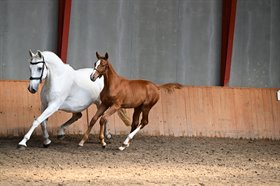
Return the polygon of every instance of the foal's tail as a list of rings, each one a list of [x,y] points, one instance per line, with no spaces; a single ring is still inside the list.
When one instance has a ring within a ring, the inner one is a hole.
[[[129,127],[129,125],[130,127],[132,123],[130,119],[127,114],[126,110],[121,108],[122,109],[120,109],[117,111],[118,115],[122,121],[123,121],[125,125]]]
[[[175,89],[182,89],[183,87],[183,85],[178,83],[168,83],[166,84],[158,85],[159,89],[163,89],[164,90],[168,93],[170,94],[174,92]]]

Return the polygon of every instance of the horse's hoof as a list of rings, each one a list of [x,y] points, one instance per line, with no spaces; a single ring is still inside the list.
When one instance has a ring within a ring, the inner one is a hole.
[[[49,144],[43,144],[44,149],[45,148],[48,148],[50,146],[50,142]]]
[[[102,145],[102,148],[105,149],[106,147],[106,145]]]
[[[59,135],[56,137],[60,140],[63,140],[65,137],[65,135]]]
[[[78,146],[79,148],[83,147],[83,144],[79,143]]]
[[[17,145],[17,149],[20,150],[26,150],[27,147],[23,145]]]
[[[111,138],[112,140],[112,135],[113,134],[109,133],[106,135],[106,139],[110,140]]]

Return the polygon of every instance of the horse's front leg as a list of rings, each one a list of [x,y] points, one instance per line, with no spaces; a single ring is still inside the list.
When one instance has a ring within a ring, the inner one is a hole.
[[[26,143],[30,138],[30,137],[36,128],[44,121],[55,112],[59,109],[59,104],[49,104],[49,105],[39,117],[33,121],[32,125],[28,132],[25,135],[23,139],[19,142],[18,147],[19,148],[21,149],[25,149],[27,147]]]
[[[41,127],[44,140],[43,142],[43,146],[45,147],[49,147],[49,146],[51,142],[51,139],[50,141],[49,136],[46,125],[48,123],[46,121],[48,120],[44,120],[41,124]]]
[[[99,136],[100,142],[103,148],[107,147],[106,146],[106,143],[104,139],[104,134],[105,126],[108,122],[106,121],[108,121],[108,117],[109,117],[113,114],[119,109],[120,109],[120,106],[118,105],[114,105],[110,107],[104,114],[100,119],[100,131]]]
[[[82,139],[79,143],[79,146],[82,147],[87,139],[88,139],[90,132],[93,126],[99,118],[108,108],[108,107],[103,104],[101,104],[98,108],[97,112],[96,113],[92,119],[91,118],[90,124]]]

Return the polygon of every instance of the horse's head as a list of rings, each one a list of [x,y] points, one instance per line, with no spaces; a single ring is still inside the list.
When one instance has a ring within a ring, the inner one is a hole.
[[[102,56],[97,53],[99,52],[96,52],[96,56],[98,60],[94,63],[94,68],[95,72],[90,75],[90,79],[93,81],[94,81],[98,78],[99,78],[103,75],[105,74],[109,64],[108,63],[108,56],[109,58],[107,51],[105,55],[106,56]]]
[[[47,69],[44,58],[41,52],[42,51],[37,51],[37,53],[35,54],[30,50],[29,49],[30,58],[31,56],[30,64],[29,69],[30,67],[30,80],[28,88],[29,92],[33,93],[33,94],[37,92],[39,85],[46,77],[47,75]]]

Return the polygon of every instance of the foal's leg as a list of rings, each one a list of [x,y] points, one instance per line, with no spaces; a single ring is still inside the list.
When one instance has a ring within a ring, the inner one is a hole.
[[[142,113],[142,119],[140,125],[138,125],[136,129],[131,132],[127,137],[123,143],[123,144],[120,148],[119,146],[119,150],[123,151],[123,150],[129,146],[129,143],[133,138],[140,130],[141,129],[146,125],[148,124],[148,115],[151,108],[143,106]],[[139,119],[139,116],[138,117]]]
[[[99,118],[108,108],[108,107],[102,104],[101,104],[98,109],[96,113],[92,119],[91,118],[90,125],[89,124],[88,128],[79,144],[80,147],[82,147],[87,139],[88,139],[90,132],[93,126]]]
[[[107,121],[104,125],[105,129],[104,130],[104,134],[107,139],[111,139],[112,137],[112,136],[107,127],[108,123],[109,124]],[[101,103],[100,99],[99,101],[95,103],[97,107],[97,109],[100,107]]]
[[[60,126],[58,133],[58,139],[62,139],[61,140],[65,137],[65,131],[66,127],[67,127],[72,124],[76,121],[82,117],[82,113],[80,112],[78,113],[73,113],[71,118],[63,124]]]
[[[135,131],[139,124],[139,118],[142,111],[142,105],[134,109],[133,118],[133,120],[130,133],[126,140],[121,147],[119,147],[120,150],[124,150],[125,148],[129,146],[130,142],[130,141],[135,134],[133,134],[133,131]]]
[[[107,147],[106,146],[106,144],[104,138],[104,134],[105,126],[108,120],[108,117],[115,113],[120,107],[121,106],[115,105],[114,105],[110,107],[104,114],[100,119],[100,131],[99,136],[100,142],[103,148]]]
[[[133,121],[131,126],[131,130],[130,133],[134,131],[137,127],[139,124],[139,118],[142,111],[142,106],[140,106],[134,109],[133,117]]]

